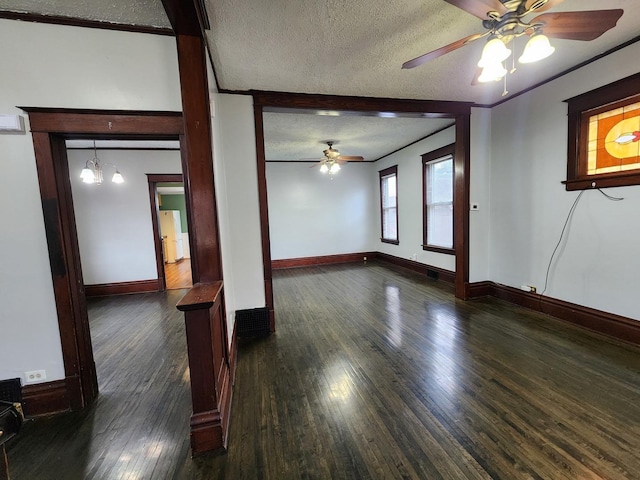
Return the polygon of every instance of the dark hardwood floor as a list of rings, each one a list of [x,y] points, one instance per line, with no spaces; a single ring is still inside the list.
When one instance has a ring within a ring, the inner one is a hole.
[[[282,270],[273,272],[278,332],[267,338],[240,341],[228,454],[189,458],[188,439],[189,399],[182,318],[172,310],[179,293],[140,295],[92,300],[90,313],[102,394],[87,411],[29,423],[8,448],[9,463],[15,479],[81,478],[272,479],[494,478],[499,479],[622,479],[640,478],[640,349],[577,328],[545,316],[490,298],[468,302],[454,300],[452,289],[411,272],[378,263]],[[131,342],[118,341],[109,348],[104,337],[121,333]],[[111,326],[113,315],[125,318]]]

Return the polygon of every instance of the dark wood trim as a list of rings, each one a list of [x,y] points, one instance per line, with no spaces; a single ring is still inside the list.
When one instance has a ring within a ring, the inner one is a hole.
[[[102,284],[84,285],[86,297],[107,296],[129,294],[153,292],[162,291],[161,282],[161,278],[156,279],[144,280],[126,282],[122,282]]]
[[[454,229],[453,233],[456,265],[455,296],[460,299],[466,299],[466,286],[469,281],[469,216],[470,162],[470,115],[459,115],[456,119],[456,138],[454,158]]]
[[[494,291],[494,283],[489,281],[483,281],[481,282],[467,283],[467,299],[478,298],[493,295]]]
[[[381,236],[380,237],[381,242],[399,245],[399,195],[398,172],[398,166],[395,165],[379,171],[379,195]],[[382,187],[383,183],[383,179],[390,176],[396,176],[396,207],[395,211],[396,215],[396,238],[388,238],[384,237],[384,224],[383,201]]]
[[[144,112],[138,117],[134,112],[63,109],[36,108],[24,107],[29,114],[37,168],[58,320],[65,373],[66,397],[72,411],[86,406],[97,396],[97,385],[87,313],[84,286],[80,261],[65,145],[64,139],[95,137],[110,138],[177,139],[185,131],[180,114],[175,112],[160,112],[157,116],[152,112]]]
[[[640,321],[576,304],[562,300],[544,296],[536,293],[527,292],[520,289],[489,281],[468,284],[468,298],[476,298],[486,296],[492,296],[526,308],[544,313],[553,317],[608,336],[634,344],[640,345]]]
[[[426,173],[427,165],[432,162],[446,157],[451,156],[455,166],[455,143],[454,143],[421,155],[422,163],[422,205],[423,241],[422,246],[423,250],[433,251],[434,252],[448,254],[455,254],[454,248],[439,247],[428,244],[428,219],[427,198]],[[455,179],[452,178],[453,197],[452,202],[455,210]]]
[[[258,187],[262,253],[263,261],[263,270],[265,294],[265,304],[269,311],[270,323],[270,331],[274,333],[276,329],[272,282],[272,266],[270,246],[270,239],[266,173],[266,158],[264,142],[263,113],[263,106],[254,105],[254,117],[256,148]]]
[[[328,255],[323,256],[303,257],[286,259],[272,260],[272,269],[283,269],[323,265],[346,263],[355,263],[373,259],[377,255],[373,252],[362,252],[360,253],[355,253]]]
[[[435,131],[404,146],[393,151],[378,158],[372,161],[375,162],[394,154],[399,152],[411,146],[429,138],[450,128],[455,126],[455,122],[454,122]]]
[[[380,252],[376,252],[373,257],[380,260],[423,274],[446,283],[455,284],[456,273],[448,270],[407,259]]]
[[[201,22],[201,15],[199,2],[191,0],[162,0],[163,5],[168,18],[176,35],[184,35],[198,37],[203,37],[202,33],[204,28]]]
[[[153,116],[153,112],[138,112],[106,111],[48,108],[18,107],[29,114],[31,132],[40,132],[63,135],[67,138],[81,139],[89,136],[96,139],[133,139],[151,136],[158,140],[168,139],[175,140],[184,130],[181,112],[158,112],[157,116]]]
[[[304,109],[325,109],[358,112],[411,112],[420,113],[423,118],[450,118],[459,114],[469,115],[472,103],[467,102],[438,101],[346,96],[264,91],[253,91],[248,92],[254,97],[254,105],[283,108]]]
[[[227,340],[223,283],[219,281],[195,284],[176,306],[180,311],[184,311],[191,382],[191,391],[193,412],[191,418],[191,445],[193,456],[209,451],[224,449],[227,443],[231,401],[230,359]]]
[[[191,212],[188,221],[190,223],[189,236],[191,251],[192,274],[194,283],[208,283],[222,279],[222,272],[217,209],[215,194],[211,129],[210,105],[203,38],[178,34],[177,42],[184,124],[186,133],[181,139],[181,145],[189,161],[185,162],[183,157],[183,172],[185,179],[185,198],[188,206],[187,211]]]
[[[531,91],[537,88],[573,72],[579,69],[629,46],[640,41],[640,36],[636,36],[630,40],[608,50],[557,74],[534,85],[505,98],[493,104],[474,104],[473,107],[484,108],[493,108]]]
[[[22,387],[23,407],[25,416],[32,417],[47,415],[67,411],[71,409],[70,399],[68,398],[66,380],[57,380],[55,381],[30,385],[25,385]]]
[[[163,250],[159,222],[159,206],[157,200],[157,184],[167,182],[178,182],[183,183],[183,174],[147,174],[150,209],[154,239],[154,244],[158,284],[158,290],[163,292],[166,288],[166,284],[164,266]],[[187,224],[189,225],[190,214],[187,211]]]
[[[117,23],[85,19],[55,15],[48,15],[26,12],[17,12],[5,10],[0,10],[0,18],[38,23],[42,23],[80,27],[92,28],[139,33],[151,34],[167,36],[173,36],[174,34],[171,28]]]
[[[234,322],[232,335],[231,339],[231,343],[229,349],[229,356],[230,376],[231,392],[233,395],[233,386],[235,385],[237,368],[238,348],[237,323],[238,322]]]

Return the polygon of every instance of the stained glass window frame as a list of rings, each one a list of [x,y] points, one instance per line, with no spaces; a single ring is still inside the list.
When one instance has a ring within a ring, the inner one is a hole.
[[[640,103],[640,73],[567,100],[568,106],[568,144],[567,179],[563,182],[567,190],[578,190],[633,185],[640,185],[640,157],[621,158],[618,166],[614,164],[615,155],[624,155],[617,146],[611,147],[614,140],[625,141],[621,133],[634,133],[632,132],[617,132],[616,128],[621,129],[626,123],[619,121],[605,129],[606,133],[600,132],[597,148],[593,142],[594,129],[592,119],[596,116],[606,116],[621,109]],[[600,158],[610,162],[609,166],[593,169],[596,156],[593,152],[599,149],[607,152]],[[640,140],[631,140],[631,148],[639,147],[635,152],[640,152]],[[616,151],[612,158],[606,158],[612,151]],[[605,137],[608,132],[611,138]],[[605,146],[609,141],[609,147]]]

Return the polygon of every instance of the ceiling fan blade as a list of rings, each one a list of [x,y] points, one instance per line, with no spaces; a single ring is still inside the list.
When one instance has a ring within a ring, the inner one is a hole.
[[[541,30],[547,37],[554,38],[587,41],[594,40],[615,26],[618,20],[622,15],[624,11],[621,9],[614,9],[610,10],[604,10],[573,12],[568,12],[546,13],[534,18],[529,24],[543,23]]]
[[[483,20],[489,19],[488,12],[493,11],[497,12],[501,15],[503,15],[509,11],[499,0],[444,0],[447,2]]]
[[[435,50],[422,55],[406,62],[402,66],[403,69],[409,69],[414,68],[422,64],[458,49],[473,41],[488,35],[490,32],[482,34],[474,34],[447,45]]]
[[[543,0],[527,0],[525,7],[525,11],[529,12],[530,11],[541,12],[546,11],[556,6],[565,0],[547,0],[546,2]]]
[[[345,161],[364,161],[364,158],[361,156],[350,156],[340,155],[338,158],[338,160]]]
[[[480,84],[480,82],[478,80],[478,79],[482,73],[483,69],[480,67],[476,67],[476,71],[471,83],[472,86],[475,86]]]

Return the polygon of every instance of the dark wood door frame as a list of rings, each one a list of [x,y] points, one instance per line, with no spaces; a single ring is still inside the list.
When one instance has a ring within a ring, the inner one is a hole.
[[[33,140],[50,261],[65,373],[66,402],[69,409],[75,410],[86,406],[96,397],[98,390],[96,373],[91,342],[73,206],[65,140],[74,138],[113,139],[179,139],[183,151],[184,129],[182,114],[177,112],[102,111],[19,107],[28,112]],[[183,171],[187,170],[188,155],[182,152]],[[188,177],[185,183],[185,192],[188,192]]]
[[[158,284],[160,291],[166,290],[166,281],[164,267],[164,260],[159,222],[159,206],[157,200],[157,184],[165,182],[183,182],[183,178],[182,174],[147,174],[149,190],[149,196],[151,212],[152,225],[154,236],[154,241],[156,260]]]
[[[275,320],[273,300],[271,259],[266,176],[266,163],[264,139],[263,112],[301,113],[304,109],[309,113],[316,113],[320,110],[335,110],[347,112],[351,114],[374,115],[384,112],[393,112],[400,116],[408,116],[422,118],[455,118],[455,162],[454,169],[455,197],[454,202],[462,207],[454,211],[454,247],[456,258],[455,293],[456,298],[468,299],[469,279],[469,216],[470,124],[471,104],[464,102],[435,101],[300,94],[253,91],[256,144],[258,186],[260,209],[261,237],[266,304],[270,315],[271,330],[275,332]]]

